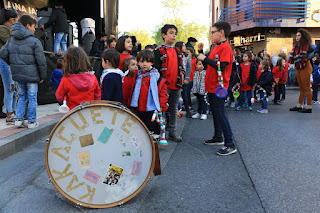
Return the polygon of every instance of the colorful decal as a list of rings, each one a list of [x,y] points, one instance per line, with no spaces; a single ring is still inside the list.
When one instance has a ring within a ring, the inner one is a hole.
[[[140,144],[138,139],[136,135],[134,134],[130,136],[129,139],[133,147],[136,149],[140,147]]]
[[[131,156],[131,152],[129,151],[123,151],[122,154],[122,156]]]
[[[89,151],[86,151],[82,152],[78,152],[79,163],[79,167],[80,169],[91,168],[90,156]]]
[[[110,166],[103,182],[104,183],[108,185],[116,185],[118,182],[120,178],[123,171],[123,169],[119,167],[115,166],[114,167],[111,163]]]
[[[142,162],[140,162],[134,161],[134,162],[131,174],[134,175],[139,176],[141,171],[142,166]]]
[[[106,144],[110,138],[114,130],[112,129],[104,128],[104,129],[100,135],[98,139],[98,141],[102,142],[102,143]]]
[[[87,170],[83,178],[88,180],[95,184],[97,184],[100,178],[100,177],[99,175],[92,172],[88,170]]]
[[[93,139],[92,134],[87,134],[89,135],[80,136],[79,138],[81,146],[81,147],[85,147],[91,145],[95,144],[94,143]]]

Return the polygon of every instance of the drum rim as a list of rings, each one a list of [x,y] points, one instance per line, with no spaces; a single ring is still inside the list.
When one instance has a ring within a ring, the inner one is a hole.
[[[63,191],[58,185],[54,179],[51,173],[48,162],[48,155],[49,147],[53,134],[62,122],[68,117],[74,113],[82,109],[91,107],[100,106],[108,106],[120,109],[125,111],[134,117],[140,122],[147,132],[148,132],[148,128],[146,126],[137,115],[125,108],[112,104],[113,103],[118,103],[116,102],[113,102],[109,103],[96,103],[84,106],[81,108],[75,110],[64,116],[55,126],[51,132],[48,139],[49,139],[48,143],[46,144],[45,155],[45,164],[47,173],[51,181],[54,186],[58,191],[60,193],[69,200],[74,203],[78,205],[90,208],[109,208],[117,206],[123,204],[127,202],[133,198],[139,193],[142,191],[142,190],[146,185],[149,179],[152,175],[154,169],[155,163],[156,154],[155,153],[155,146],[152,138],[150,134],[149,135],[150,142],[152,146],[152,160],[150,169],[146,178],[139,188],[129,196],[119,201],[113,203],[107,204],[91,204],[80,201],[72,197]]]

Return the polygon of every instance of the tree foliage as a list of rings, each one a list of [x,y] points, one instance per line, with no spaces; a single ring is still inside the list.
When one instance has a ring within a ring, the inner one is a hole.
[[[140,41],[142,46],[142,48],[143,50],[145,46],[150,44],[151,45],[155,43],[155,39],[152,37],[152,33],[145,31],[147,30],[136,29],[126,33],[126,35],[133,36],[133,35],[136,36],[137,41]]]
[[[186,5],[185,1],[179,0],[163,0],[162,3],[163,6],[166,10],[168,14],[161,22],[161,24],[157,26],[157,30],[154,33],[153,37],[155,40],[156,44],[160,44],[163,43],[162,35],[161,32],[161,28],[166,24],[174,24],[178,29],[178,33],[176,38],[176,42],[181,41],[187,42],[188,37],[194,37],[200,42],[208,39],[208,35],[207,37],[209,31],[208,26],[202,25],[199,24],[197,20],[193,21],[190,23],[187,22],[180,17],[181,15],[180,11],[181,11],[184,6]]]

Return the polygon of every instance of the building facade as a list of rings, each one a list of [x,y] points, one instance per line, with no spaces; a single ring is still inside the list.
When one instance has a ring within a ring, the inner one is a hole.
[[[289,53],[293,46],[297,29],[302,28],[307,29],[313,37],[313,43],[320,41],[320,0],[241,0],[212,0],[212,21],[213,23],[219,20],[228,21],[232,27],[232,31],[229,40],[232,45],[242,50],[251,50],[256,54],[260,51],[265,50],[271,55],[275,55],[281,52]]]

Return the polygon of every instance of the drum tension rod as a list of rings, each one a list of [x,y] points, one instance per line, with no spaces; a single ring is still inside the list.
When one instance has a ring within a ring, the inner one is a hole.
[[[121,208],[122,207],[124,207],[124,203],[122,202],[117,205]]]
[[[48,185],[52,183],[52,182],[51,178],[49,178],[47,183]]]
[[[44,142],[47,144],[49,143],[49,138],[47,138],[47,140],[46,138]]]
[[[82,204],[81,203],[77,203],[75,207],[79,209],[81,212],[86,212],[81,208]]]

